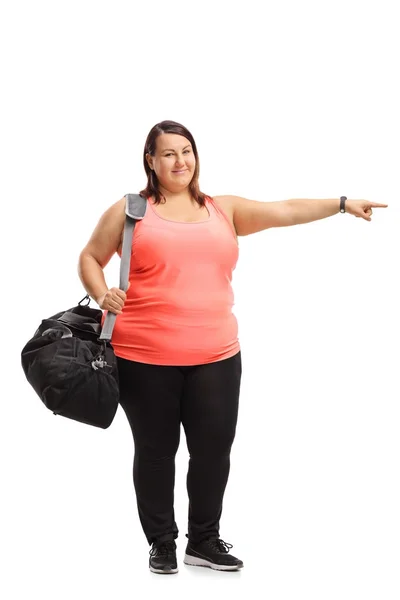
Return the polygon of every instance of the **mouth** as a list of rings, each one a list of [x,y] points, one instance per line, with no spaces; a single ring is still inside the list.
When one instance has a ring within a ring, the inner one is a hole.
[[[187,171],[187,169],[183,169],[185,170],[171,171],[175,174],[181,174]]]

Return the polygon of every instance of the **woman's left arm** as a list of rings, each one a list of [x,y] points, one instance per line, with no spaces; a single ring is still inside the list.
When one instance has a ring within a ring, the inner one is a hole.
[[[236,196],[225,196],[225,201],[231,205],[235,228],[238,236],[245,236],[273,227],[289,226],[311,222],[335,215],[340,212],[340,199],[297,199],[269,202],[256,201]],[[365,200],[346,200],[345,207],[345,212],[371,222],[372,208],[379,207],[385,207],[389,205]]]

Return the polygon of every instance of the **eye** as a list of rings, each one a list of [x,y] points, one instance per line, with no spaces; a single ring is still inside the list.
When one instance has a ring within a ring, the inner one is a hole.
[[[172,153],[168,153],[164,155],[164,157],[168,157],[172,155]],[[188,149],[183,152],[184,154],[186,153],[190,153],[190,149]]]

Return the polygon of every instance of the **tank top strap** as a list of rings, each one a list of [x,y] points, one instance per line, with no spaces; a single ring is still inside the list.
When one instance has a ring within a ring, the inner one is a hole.
[[[210,210],[210,214],[220,219],[224,220],[235,239],[237,243],[237,235],[227,215],[215,201],[212,197],[206,196],[207,205]]]

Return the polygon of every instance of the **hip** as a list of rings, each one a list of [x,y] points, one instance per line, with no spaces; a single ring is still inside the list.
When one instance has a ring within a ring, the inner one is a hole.
[[[229,358],[240,351],[240,346],[238,338],[238,327],[236,317],[231,313],[230,317],[220,321],[206,324],[193,322],[189,325],[182,326],[172,322],[155,319],[147,322],[124,324],[117,319],[111,342],[116,356],[149,364],[172,365],[189,365],[204,364]]]

